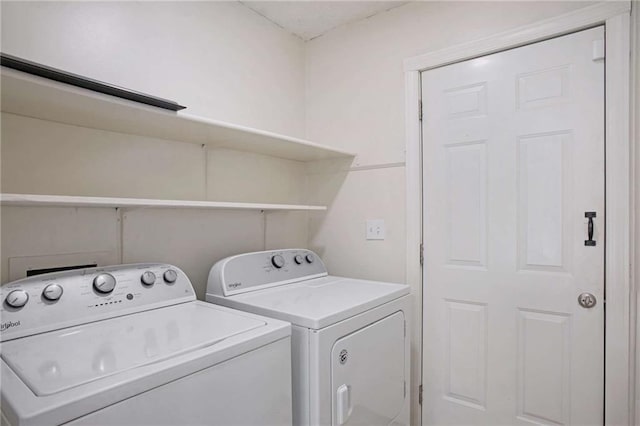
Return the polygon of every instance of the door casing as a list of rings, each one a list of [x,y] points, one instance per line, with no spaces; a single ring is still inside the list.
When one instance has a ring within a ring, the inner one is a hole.
[[[635,350],[634,346],[635,322],[635,308],[630,270],[632,225],[631,221],[632,189],[632,153],[630,135],[630,1],[600,3],[490,37],[405,59],[405,125],[406,129],[407,253],[406,278],[413,291],[414,299],[411,370],[413,377],[422,379],[422,287],[429,284],[422,282],[421,248],[422,244],[422,142],[420,112],[420,73],[426,70],[525,45],[600,25],[605,25],[605,46],[607,54],[605,69],[605,168],[606,216],[605,257],[605,296],[607,308],[605,314],[605,424],[634,425],[635,377]],[[421,381],[412,387],[412,424],[422,424],[418,391]]]

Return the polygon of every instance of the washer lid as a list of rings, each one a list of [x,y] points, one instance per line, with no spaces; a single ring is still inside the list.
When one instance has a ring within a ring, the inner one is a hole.
[[[279,319],[312,329],[320,329],[386,303],[409,293],[408,285],[351,279],[332,276],[324,277],[224,298],[214,298],[208,299],[228,306]]]
[[[264,321],[238,314],[223,311],[194,301],[182,304],[96,322],[14,340],[3,343],[1,357],[37,396],[50,395],[109,376],[209,346],[235,335],[267,325]]]

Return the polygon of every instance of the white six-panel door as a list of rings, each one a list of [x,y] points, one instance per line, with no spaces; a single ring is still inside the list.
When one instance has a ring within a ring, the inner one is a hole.
[[[423,424],[480,424],[503,425],[528,424],[602,424],[604,373],[604,75],[603,30],[602,26],[542,42],[422,72],[423,130],[424,269]],[[585,245],[589,226],[584,212],[595,212],[593,238],[595,246]],[[589,309],[577,303],[580,293],[593,293],[598,303]]]

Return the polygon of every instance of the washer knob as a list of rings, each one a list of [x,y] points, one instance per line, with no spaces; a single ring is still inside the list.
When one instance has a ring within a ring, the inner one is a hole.
[[[151,271],[145,271],[141,276],[141,282],[145,285],[149,286],[154,284],[156,280],[156,275]]]
[[[314,262],[315,258],[313,254],[307,254],[305,257],[305,258],[308,263],[312,263]]]
[[[14,308],[20,308],[24,306],[28,302],[29,296],[25,290],[18,289],[10,292],[5,299],[5,302],[10,306]]]
[[[178,275],[176,271],[172,269],[168,269],[168,270],[164,272],[163,277],[165,282],[171,284],[175,282],[176,282],[177,278]]]
[[[295,255],[294,258],[295,263],[298,264],[302,264],[304,260],[302,255]]]
[[[59,300],[63,293],[63,289],[60,285],[53,283],[48,285],[44,288],[44,289],[42,294],[44,298],[50,301],[55,301]]]
[[[285,263],[283,256],[279,255],[274,255],[273,257],[272,255],[271,261],[274,267],[278,268],[278,269],[283,267]]]
[[[94,289],[100,293],[106,294],[111,293],[114,289],[116,284],[116,280],[114,276],[108,273],[102,273],[94,278],[93,285]]]

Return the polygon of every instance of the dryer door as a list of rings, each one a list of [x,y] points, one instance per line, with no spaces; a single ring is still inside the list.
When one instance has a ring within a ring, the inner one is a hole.
[[[403,312],[397,312],[370,325],[337,340],[332,349],[331,373],[332,385],[332,411],[333,425],[389,425],[402,410],[406,393],[405,382],[405,320]]]

